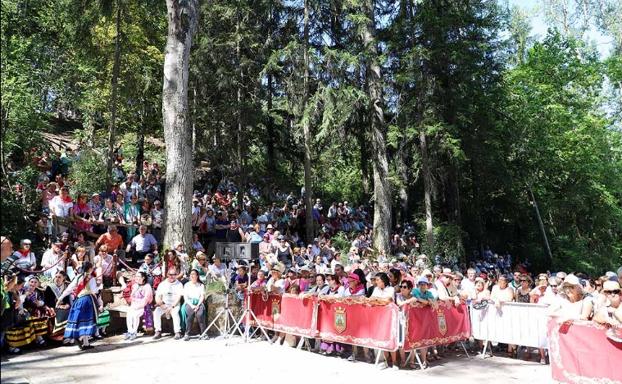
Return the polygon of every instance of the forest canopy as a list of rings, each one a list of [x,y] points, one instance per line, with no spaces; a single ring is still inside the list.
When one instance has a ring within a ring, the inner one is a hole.
[[[328,202],[342,200],[372,206],[381,181],[389,193],[391,227],[414,223],[424,252],[462,258],[489,245],[542,268],[595,272],[620,266],[622,259],[622,7],[618,1],[544,1],[542,11],[550,29],[540,40],[532,38],[529,20],[521,10],[495,0],[337,0],[330,1],[216,0],[200,2],[198,22],[190,54],[188,96],[194,166],[208,169],[206,178],[234,180],[242,189],[252,183],[268,194],[274,190],[299,193],[307,173],[313,196]],[[96,0],[3,0],[1,12],[2,233],[18,234],[30,231],[37,174],[27,160],[32,151],[52,150],[50,135],[71,135],[85,155],[74,176],[86,193],[103,189],[109,181],[102,172],[113,148],[123,152],[129,167],[140,166],[143,159],[163,163],[162,84],[167,25],[165,1]],[[610,39],[611,50],[605,57],[587,37],[587,30],[597,30]],[[384,139],[387,177],[377,178],[382,173],[377,144]],[[573,18],[561,20],[555,17],[564,5]]]

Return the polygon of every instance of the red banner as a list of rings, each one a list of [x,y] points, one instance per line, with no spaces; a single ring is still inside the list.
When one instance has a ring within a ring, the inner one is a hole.
[[[324,340],[392,351],[398,349],[398,307],[393,303],[386,305],[371,305],[364,300],[358,300],[354,298],[342,298],[336,299],[320,298],[317,322],[320,338]]]
[[[316,302],[315,297],[303,297],[296,295],[284,294],[281,299],[279,313],[273,313],[274,325],[274,329],[291,334],[308,337],[315,337],[317,334],[316,325],[314,324],[316,317],[314,313]]]
[[[578,321],[570,321],[559,324],[553,317],[548,323],[549,351],[552,374],[554,380],[565,383],[622,383],[622,370],[619,366],[622,362],[622,344],[607,337],[605,328],[592,322]]]
[[[250,307],[257,319],[260,325],[269,329],[274,329],[274,318],[280,314],[281,310],[281,295],[254,293],[246,296],[246,300],[250,297]],[[254,321],[251,317],[250,321],[251,325],[254,325]]]
[[[471,330],[468,311],[467,307],[463,304],[456,306],[452,304],[445,305],[441,303],[437,309],[428,306],[424,307],[413,305],[403,307],[405,312],[406,326],[406,333],[404,343],[404,349],[409,350],[415,348],[420,348],[429,346],[446,344],[467,339],[471,336]]]

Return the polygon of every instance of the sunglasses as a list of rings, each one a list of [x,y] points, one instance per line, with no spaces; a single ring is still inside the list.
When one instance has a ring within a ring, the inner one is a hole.
[[[620,294],[620,290],[618,289],[614,290],[604,290],[603,293],[609,295],[618,295]]]
[[[401,285],[403,286],[400,286],[400,288],[404,289],[408,289],[409,287],[405,285]]]
[[[175,276],[178,274],[168,273],[167,276]]]
[[[550,285],[550,287],[551,287],[555,288],[559,286],[557,285]]]

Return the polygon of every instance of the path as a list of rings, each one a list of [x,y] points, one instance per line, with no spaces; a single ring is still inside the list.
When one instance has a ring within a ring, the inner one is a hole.
[[[197,341],[177,341],[167,338],[155,342],[148,338],[140,338],[130,344],[122,341],[120,335],[107,339],[107,344],[97,343],[97,352],[89,351],[82,352],[76,347],[61,347],[29,352],[23,355],[3,359],[1,365],[1,383],[12,384],[23,384],[124,383],[130,382],[175,384],[195,382],[220,378],[241,383],[253,378],[252,383],[276,382],[301,383],[362,383],[397,382],[393,380],[406,380],[432,384],[453,382],[482,384],[499,378],[504,384],[517,383],[523,384],[551,383],[550,367],[535,363],[499,357],[484,359],[477,357],[471,359],[456,355],[435,363],[426,371],[412,370],[396,371],[378,368],[366,363],[350,363],[345,360],[297,350],[287,347],[269,345],[266,341],[243,344],[238,340],[231,341],[232,345],[226,346],[224,340]]]

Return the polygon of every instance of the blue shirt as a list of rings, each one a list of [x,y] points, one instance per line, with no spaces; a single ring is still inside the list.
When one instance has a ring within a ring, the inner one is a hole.
[[[424,293],[419,290],[419,288],[414,288],[411,293],[413,297],[414,297],[418,299],[429,300],[435,300],[434,296],[432,292],[428,290]]]

